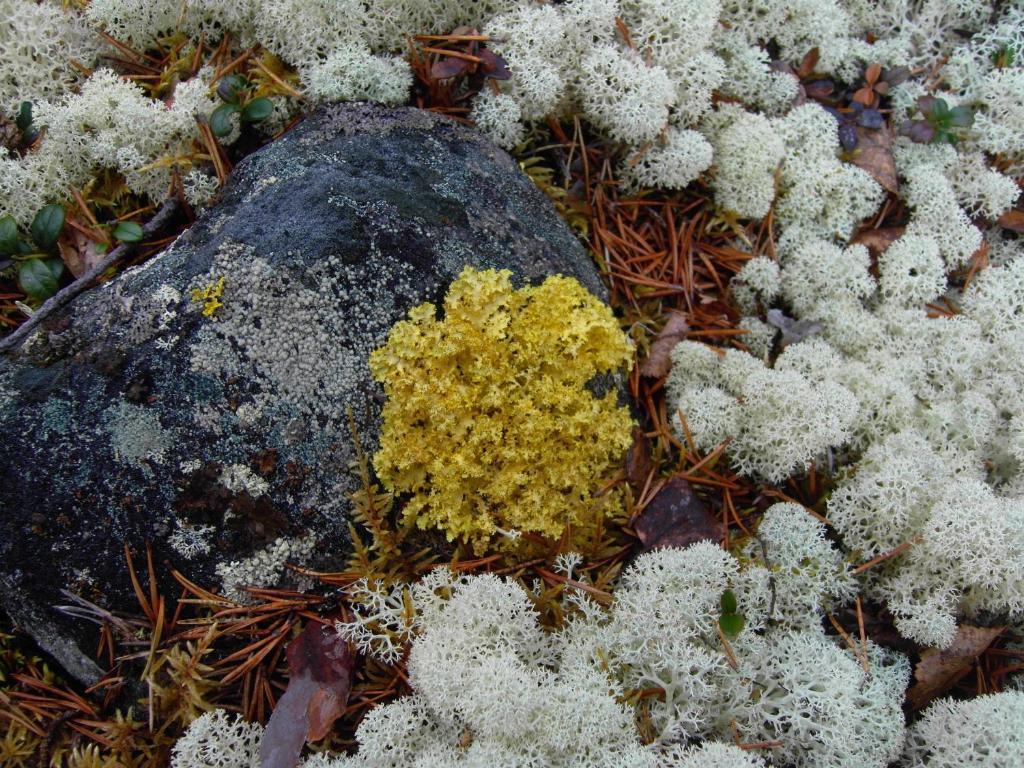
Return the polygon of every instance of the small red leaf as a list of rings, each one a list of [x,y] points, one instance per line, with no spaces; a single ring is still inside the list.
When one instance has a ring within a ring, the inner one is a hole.
[[[819,49],[816,47],[810,50],[803,58],[797,70],[797,74],[800,79],[804,79],[810,76],[814,71],[819,59]]]
[[[496,80],[507,80],[511,78],[511,73],[504,58],[498,55],[486,48],[482,48],[477,55],[482,59],[481,66],[484,73],[489,77]]]
[[[436,80],[443,80],[455,77],[463,73],[469,65],[469,62],[455,57],[445,57],[437,61],[432,65],[430,73],[432,78]]]
[[[1002,227],[1018,233],[1024,233],[1024,210],[1015,208],[1007,211],[998,217],[997,222]]]
[[[684,339],[690,328],[683,314],[676,312],[670,312],[663,328],[652,342],[648,356],[641,364],[640,371],[643,376],[651,378],[660,378],[668,373],[671,365],[670,354],[677,344]]]
[[[705,504],[697,497],[688,481],[677,476],[670,479],[633,522],[633,527],[646,551],[667,547],[684,547],[702,540],[710,540],[716,543],[724,539],[725,527],[721,522],[710,515]]]

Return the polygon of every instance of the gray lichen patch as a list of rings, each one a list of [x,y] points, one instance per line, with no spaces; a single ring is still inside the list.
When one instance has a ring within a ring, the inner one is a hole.
[[[201,288],[225,278],[221,306],[203,324],[190,348],[191,370],[219,380],[237,378],[245,381],[252,400],[237,407],[242,421],[252,424],[254,414],[271,417],[281,429],[298,417],[327,432],[347,432],[347,406],[365,414],[365,387],[370,378],[367,362],[370,352],[382,344],[399,308],[413,303],[421,291],[412,265],[382,260],[369,264],[345,264],[339,256],[329,256],[306,270],[271,264],[249,246],[229,242],[219,248],[209,272],[198,277],[190,288]]]
[[[110,439],[115,458],[120,461],[137,465],[147,473],[152,472],[152,463],[163,463],[174,439],[162,426],[158,413],[151,408],[122,401],[109,408],[106,413],[105,426],[110,435]]]

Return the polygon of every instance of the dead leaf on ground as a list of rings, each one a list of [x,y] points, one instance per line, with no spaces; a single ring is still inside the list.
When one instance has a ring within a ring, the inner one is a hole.
[[[822,324],[811,320],[797,320],[788,316],[781,309],[773,308],[766,313],[767,323],[783,332],[779,347],[784,348],[790,344],[797,343],[809,337],[820,333],[823,329]]]
[[[105,258],[106,253],[99,250],[100,245],[86,237],[80,232],[69,227],[66,235],[59,240],[58,247],[62,260],[76,280]]]
[[[873,229],[864,231],[858,234],[853,238],[852,243],[865,245],[873,256],[877,257],[886,251],[891,244],[901,237],[902,237],[905,231],[905,227],[890,227],[886,228]]]
[[[884,189],[895,194],[898,190],[898,183],[894,157],[892,152],[893,136],[891,129],[884,127],[880,129],[868,129],[858,125],[856,129],[857,139],[857,151],[852,159],[852,163],[870,174]]]
[[[702,540],[710,540],[718,544],[725,536],[725,526],[708,512],[707,506],[697,497],[688,481],[677,476],[671,478],[636,518],[633,526],[645,550],[673,547],[681,548]]]
[[[907,699],[913,709],[920,709],[937,697],[945,693],[969,672],[977,659],[1005,629],[1005,627],[984,628],[967,625],[960,625],[952,645],[944,650],[932,648],[924,650],[914,672],[915,682],[907,693]]]
[[[261,740],[259,757],[261,768],[292,768],[297,765],[304,743],[317,741],[325,737],[336,719],[343,714],[349,695],[353,672],[354,660],[349,644],[332,627],[311,621],[287,647],[287,656],[290,676],[287,688],[277,703]]]
[[[627,454],[626,463],[627,479],[636,493],[641,493],[650,474],[653,464],[651,457],[650,446],[642,428],[635,425],[632,430],[633,443]]]
[[[1020,233],[1024,233],[1024,210],[1014,208],[1004,213],[998,217],[997,222],[1001,227]]]
[[[650,378],[661,378],[667,374],[671,366],[671,360],[670,355],[675,346],[684,339],[689,330],[689,326],[683,314],[676,312],[670,312],[665,326],[657,335],[651,345],[648,356],[641,364],[640,369],[641,375]]]

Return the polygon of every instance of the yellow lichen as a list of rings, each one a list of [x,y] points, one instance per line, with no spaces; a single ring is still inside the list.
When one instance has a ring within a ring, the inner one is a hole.
[[[215,283],[211,283],[201,288],[196,288],[191,291],[191,295],[192,301],[203,304],[202,313],[204,317],[212,317],[218,308],[223,306],[221,299],[225,285],[225,277],[221,276]]]
[[[370,356],[370,369],[387,393],[380,449],[374,457],[374,467],[388,491],[411,495],[402,513],[422,527],[435,527],[471,542],[477,552],[484,551],[495,533],[530,532],[557,539],[570,522],[576,529],[592,528],[602,509],[593,492],[630,445],[631,420],[627,408],[617,406],[614,391],[598,399],[585,386],[595,375],[618,369],[632,360],[632,347],[608,308],[573,279],[556,275],[539,286],[514,290],[509,271],[466,269],[450,287],[444,303],[444,319],[436,319],[434,305],[422,304],[392,328],[386,344]]]

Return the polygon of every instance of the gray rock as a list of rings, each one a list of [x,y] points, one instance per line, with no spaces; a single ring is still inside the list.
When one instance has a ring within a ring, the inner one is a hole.
[[[140,555],[149,541],[160,573],[173,566],[204,586],[219,583],[218,566],[256,556],[231,570],[240,581],[261,574],[277,582],[281,558],[339,568],[347,555],[347,493],[353,489],[349,410],[369,451],[374,448],[383,393],[367,369],[367,354],[383,342],[390,327],[421,301],[437,302],[465,265],[512,269],[518,283],[536,282],[555,272],[574,276],[597,295],[605,294],[592,262],[545,197],[505,154],[473,131],[421,110],[349,105],[321,111],[238,166],[219,203],[163,253],[82,296],[50,320],[0,367],[0,584],[4,608],[78,679],[89,683],[97,672],[72,649],[95,647],[90,628],[55,613],[62,587],[110,610],[138,610],[123,561],[125,543]],[[222,279],[221,305],[206,317],[192,291],[216,290]]]

